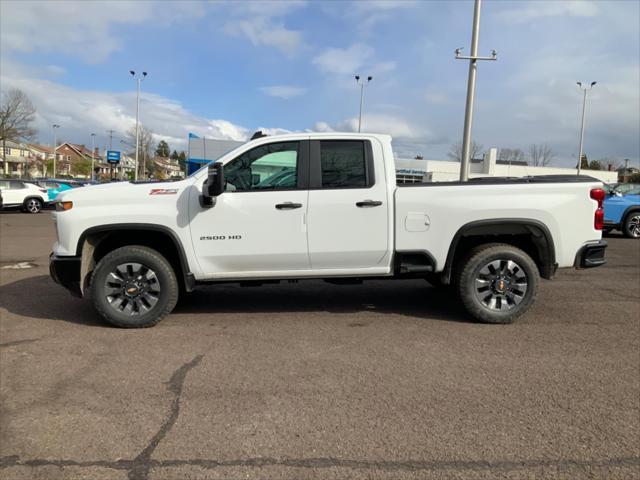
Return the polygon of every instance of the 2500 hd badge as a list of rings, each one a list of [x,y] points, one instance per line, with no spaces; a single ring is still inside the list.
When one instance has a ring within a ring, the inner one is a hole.
[[[200,240],[241,240],[243,236],[239,235],[213,235],[211,236],[202,236],[201,235]]]

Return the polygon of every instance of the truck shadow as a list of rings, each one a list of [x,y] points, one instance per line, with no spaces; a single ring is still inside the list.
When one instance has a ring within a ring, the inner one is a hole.
[[[210,319],[208,315],[223,314],[298,312],[338,313],[343,314],[366,312],[401,315],[426,320],[462,322],[472,322],[453,295],[447,291],[430,287],[425,280],[413,280],[368,281],[358,285],[334,285],[315,280],[301,281],[297,284],[282,283],[257,287],[243,287],[233,284],[224,284],[203,286],[180,300],[173,314],[181,315],[203,315]],[[109,327],[94,310],[88,299],[76,299],[55,283],[46,274],[16,281],[3,286],[0,295],[0,304],[11,313],[27,317],[68,322],[98,327]]]

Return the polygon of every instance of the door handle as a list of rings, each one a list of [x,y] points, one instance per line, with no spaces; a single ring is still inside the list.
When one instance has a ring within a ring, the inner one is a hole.
[[[382,201],[364,200],[365,201],[360,201],[356,203],[356,207],[363,208],[374,207],[382,205]]]
[[[301,208],[302,204],[301,203],[285,202],[283,203],[277,204],[276,203],[275,208],[279,210],[285,210]]]

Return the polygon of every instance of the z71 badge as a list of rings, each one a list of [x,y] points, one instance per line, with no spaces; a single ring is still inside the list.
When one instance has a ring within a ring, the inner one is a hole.
[[[177,194],[178,190],[179,189],[151,189],[149,193],[149,195],[173,195]]]

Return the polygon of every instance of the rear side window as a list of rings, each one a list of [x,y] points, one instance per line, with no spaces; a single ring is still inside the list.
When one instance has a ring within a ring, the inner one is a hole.
[[[360,141],[320,141],[320,160],[321,166],[322,188],[362,188],[367,187],[367,168],[365,156],[364,142]]]
[[[22,189],[26,188],[26,186],[23,182],[11,180],[10,182],[9,180],[9,189],[14,190]]]

